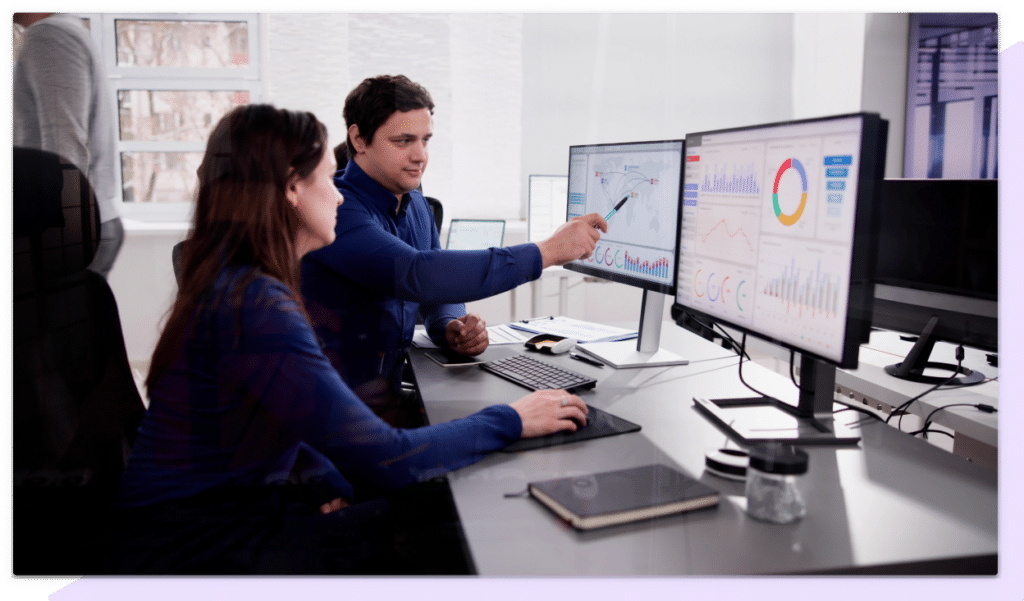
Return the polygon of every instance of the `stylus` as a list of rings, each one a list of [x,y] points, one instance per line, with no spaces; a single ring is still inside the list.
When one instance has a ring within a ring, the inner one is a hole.
[[[628,193],[624,198],[620,200],[608,214],[604,217],[605,221],[609,220],[624,204],[629,198]]]

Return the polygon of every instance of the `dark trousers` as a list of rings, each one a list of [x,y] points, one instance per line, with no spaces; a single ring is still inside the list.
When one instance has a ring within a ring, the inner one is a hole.
[[[452,575],[473,573],[446,480],[438,479],[409,487],[402,491],[356,503],[337,512],[323,515],[279,486],[210,491],[189,499],[164,502],[150,507],[115,510],[108,548],[110,574],[215,575],[322,575],[345,574],[370,575]]]

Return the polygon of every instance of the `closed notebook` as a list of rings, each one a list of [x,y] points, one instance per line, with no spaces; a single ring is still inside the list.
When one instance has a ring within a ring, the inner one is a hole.
[[[719,501],[719,493],[712,488],[667,466],[657,464],[573,477],[565,477],[529,484],[528,489],[531,495],[577,529],[587,530],[715,506]]]

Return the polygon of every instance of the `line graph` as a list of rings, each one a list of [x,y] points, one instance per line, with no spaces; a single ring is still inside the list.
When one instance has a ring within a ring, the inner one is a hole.
[[[700,254],[712,258],[731,261],[752,266],[756,260],[759,231],[759,214],[756,208],[716,203],[704,203],[698,208],[695,232],[697,249]]]
[[[702,242],[706,242],[709,237],[721,228],[729,238],[735,238],[741,235],[741,239],[753,253],[754,248],[742,227],[738,227],[735,231],[730,231],[727,221],[725,219],[721,219],[709,232],[701,237]]]

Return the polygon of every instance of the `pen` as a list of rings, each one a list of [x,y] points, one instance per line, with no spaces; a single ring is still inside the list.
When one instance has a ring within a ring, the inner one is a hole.
[[[569,353],[569,356],[573,359],[599,367],[603,367],[603,363],[582,355],[574,353]]]
[[[521,320],[521,323],[528,323],[533,321],[548,320],[553,320],[555,316],[549,316],[545,317],[536,317],[528,319]]]
[[[624,204],[629,198],[629,193],[624,198],[620,200],[608,214],[604,217],[605,221],[609,220]]]

